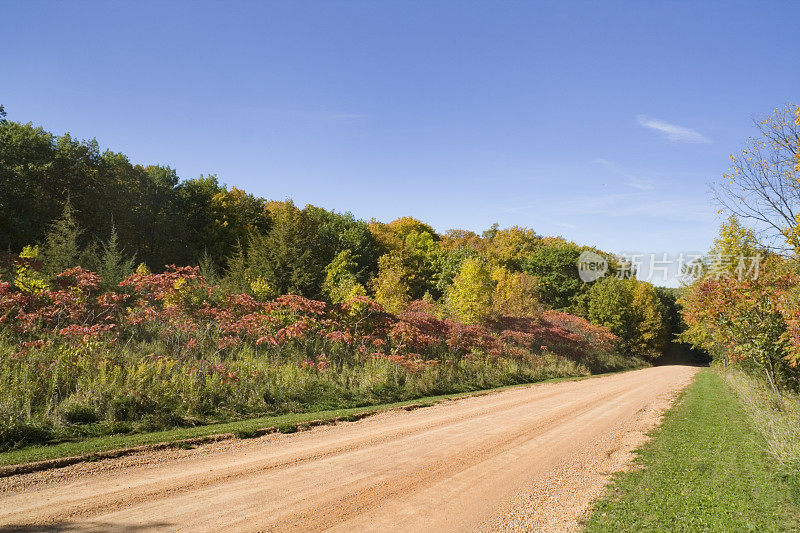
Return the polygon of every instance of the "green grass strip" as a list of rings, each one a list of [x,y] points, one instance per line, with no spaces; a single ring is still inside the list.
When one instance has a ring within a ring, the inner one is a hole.
[[[532,385],[522,384],[483,390],[419,398],[400,402],[363,407],[279,415],[208,425],[173,429],[155,432],[106,436],[56,444],[31,446],[0,453],[0,466],[15,465],[60,458],[77,456],[134,447],[206,437],[222,434],[231,433],[241,436],[247,436],[260,429],[271,428],[284,432],[290,432],[310,422],[330,423],[338,419],[355,419],[382,411],[410,406],[428,406],[450,399],[483,394],[488,392]],[[580,380],[603,376],[609,374],[598,374],[593,376],[558,378],[547,379],[538,383]]]
[[[789,486],[772,467],[761,437],[753,429],[745,412],[735,396],[716,372],[704,368],[673,409],[668,412],[661,427],[654,432],[653,439],[639,449],[636,461],[638,468],[615,476],[605,497],[597,503],[585,526],[588,532],[618,532],[636,531],[681,532],[800,531],[800,504]]]

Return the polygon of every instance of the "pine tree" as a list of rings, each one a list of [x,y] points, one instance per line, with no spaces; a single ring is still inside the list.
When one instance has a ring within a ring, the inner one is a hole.
[[[219,280],[219,274],[215,263],[211,255],[209,254],[207,249],[204,249],[203,253],[199,259],[198,266],[201,274],[209,284],[216,285]]]
[[[225,276],[222,280],[222,286],[228,291],[232,293],[250,293],[250,282],[248,281],[247,266],[247,255],[241,242],[242,241],[238,241],[232,255],[228,260],[228,265]]]
[[[80,250],[78,242],[82,232],[75,219],[74,211],[68,199],[61,216],[52,223],[46,235],[45,240],[40,252],[42,263],[42,273],[48,277],[52,277],[72,267],[78,266]]]
[[[135,260],[135,256],[126,258],[120,247],[117,232],[115,227],[112,223],[111,232],[109,238],[106,242],[101,244],[101,251],[98,262],[97,273],[101,276],[102,280],[100,288],[105,291],[111,291],[118,287],[119,283],[126,277],[134,271]]]
[[[249,242],[247,258],[247,271],[251,279],[262,277],[269,286],[278,294],[297,294],[313,298],[319,295],[323,269],[315,250],[316,228],[314,221],[306,212],[298,209],[291,201],[271,203],[270,211],[273,227],[265,237],[255,232]]]

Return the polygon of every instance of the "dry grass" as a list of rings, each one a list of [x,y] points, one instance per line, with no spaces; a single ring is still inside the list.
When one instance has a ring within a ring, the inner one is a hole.
[[[756,430],[763,436],[770,455],[779,470],[794,482],[796,487],[800,487],[800,396],[794,393],[786,392],[777,395],[765,382],[754,378],[739,370],[729,369],[720,372],[728,386],[733,390],[743,406]]]

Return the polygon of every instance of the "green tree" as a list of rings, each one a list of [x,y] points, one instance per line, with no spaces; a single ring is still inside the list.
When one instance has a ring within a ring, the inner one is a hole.
[[[589,286],[579,278],[578,267],[578,259],[583,248],[572,243],[560,242],[537,247],[522,263],[523,271],[535,277],[539,282],[539,296],[543,303],[555,309],[564,311],[575,310]]]
[[[382,252],[381,246],[376,242],[365,221],[356,219],[351,213],[340,213],[313,206],[308,206],[304,209],[313,220],[316,228],[316,239],[315,252],[319,259],[319,264],[330,264],[339,253],[349,249],[352,260],[355,264],[354,273],[359,283],[365,285],[377,272],[377,262]]]
[[[227,270],[222,281],[223,288],[232,293],[238,294],[249,293],[251,292],[250,282],[248,278],[248,261],[244,246],[238,242],[234,251],[228,260]]]
[[[474,249],[467,246],[462,245],[454,248],[447,252],[443,252],[439,261],[439,268],[435,275],[435,286],[437,294],[444,294],[460,271],[463,262],[468,258],[475,258],[480,256]]]
[[[198,261],[198,266],[200,273],[209,284],[216,285],[219,280],[219,272],[216,264],[212,256],[208,252],[207,250],[204,250]]]
[[[58,216],[63,207],[58,200],[65,197],[65,189],[57,184],[52,168],[55,154],[54,136],[40,128],[36,128],[29,124],[21,124],[11,121],[0,122],[0,249],[18,251],[28,244],[42,241],[50,223]]]
[[[587,304],[588,318],[593,323],[607,327],[623,342],[625,350],[630,351],[630,340],[635,336],[636,326],[633,310],[633,294],[632,285],[635,281],[628,279],[620,279],[616,277],[606,277],[592,283],[588,292]]]
[[[108,240],[101,244],[101,251],[96,271],[102,278],[100,288],[105,291],[110,291],[115,289],[123,279],[134,271],[135,260],[135,256],[125,257],[124,253],[120,246],[116,229],[112,224],[111,232]]]
[[[631,279],[621,279],[613,276],[601,279],[591,284],[587,299],[588,318],[591,322],[608,327],[620,339],[622,351],[631,356],[654,359],[662,354],[668,340],[668,326],[666,312],[655,288],[650,284]]]
[[[305,210],[299,210],[291,201],[270,203],[269,211],[273,226],[267,235],[263,236],[257,232],[252,233],[247,252],[247,272],[251,282],[261,277],[277,294],[297,294],[313,298],[320,297],[323,268],[315,251],[316,239],[316,228],[313,220]]]
[[[430,292],[434,297],[438,297],[442,294],[438,289],[436,278],[441,269],[440,264],[442,256],[438,244],[438,240],[435,235],[427,231],[420,231],[412,230],[405,234],[403,246],[399,254],[401,258],[406,276],[406,281],[412,299],[420,299],[426,292]]]
[[[326,275],[322,287],[323,291],[333,303],[342,304],[352,299],[353,297],[366,294],[364,287],[359,283],[355,272],[358,266],[354,260],[349,250],[342,250],[325,268]]]
[[[69,200],[65,204],[61,216],[52,223],[41,248],[42,273],[47,277],[51,277],[63,271],[78,265],[78,259],[80,252],[79,241],[82,231],[75,220],[74,211]]]

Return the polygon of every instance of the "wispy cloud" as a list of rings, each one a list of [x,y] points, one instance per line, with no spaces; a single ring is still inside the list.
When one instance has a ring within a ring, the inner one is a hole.
[[[593,161],[594,163],[602,165],[611,171],[626,178],[629,186],[630,186],[641,191],[645,191],[652,190],[654,187],[652,180],[640,177],[617,166],[617,165],[606,159],[601,158]]]
[[[664,135],[670,142],[683,143],[711,143],[712,140],[693,129],[673,124],[643,115],[637,115],[636,119],[639,125],[646,128],[654,130]]]

